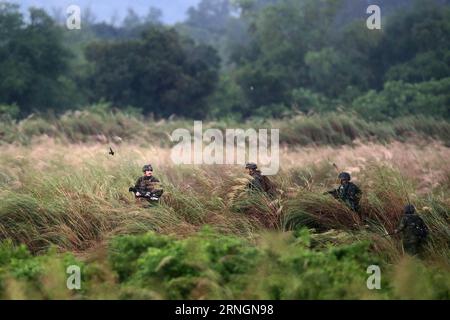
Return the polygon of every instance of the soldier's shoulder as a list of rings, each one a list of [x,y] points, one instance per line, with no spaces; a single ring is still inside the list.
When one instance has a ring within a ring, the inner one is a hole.
[[[422,216],[421,218],[418,214],[414,214],[412,215],[411,215],[415,221],[420,222],[424,222],[422,218]]]
[[[404,213],[403,218],[407,223],[413,223],[417,222],[420,218],[421,221],[420,217],[419,217],[415,214],[405,214]]]
[[[263,178],[261,174],[254,174],[250,176],[254,179],[252,180],[256,180],[261,181]]]
[[[359,190],[360,190],[359,186],[356,184],[352,182],[349,182],[351,187],[354,189]]]

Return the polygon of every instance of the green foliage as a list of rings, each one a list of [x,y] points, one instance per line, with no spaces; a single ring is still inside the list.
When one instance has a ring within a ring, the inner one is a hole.
[[[280,255],[279,263],[272,267],[275,274],[270,276],[268,283],[272,292],[269,291],[268,299],[350,299],[355,298],[364,290],[361,284],[365,285],[365,281],[367,277],[366,270],[368,265],[377,264],[373,257],[369,252],[367,243],[356,244],[330,248],[322,252],[306,250],[298,250],[292,251],[289,255],[285,254]],[[277,284],[276,282],[284,272],[290,272],[292,276]],[[287,281],[293,281],[290,285]],[[295,280],[291,277],[295,275]]]
[[[393,66],[387,71],[385,76],[387,81],[400,81],[412,83],[417,83],[433,79],[438,80],[448,77],[450,73],[450,50],[445,51],[429,51],[417,54],[413,59],[407,62]]]
[[[335,276],[333,272],[338,274],[338,268],[334,261],[345,261],[352,270],[342,269],[338,276],[345,274],[354,276],[354,272],[345,273],[359,268],[361,266],[352,264],[352,260],[366,261],[368,255],[366,246],[356,246],[334,250],[330,250],[330,255],[323,253],[314,254],[298,244],[308,242],[304,239],[301,241],[297,240],[289,247],[280,252],[273,252],[269,249],[256,248],[240,239],[228,236],[220,236],[210,232],[207,229],[194,237],[182,240],[172,239],[163,246],[154,246],[158,241],[159,236],[154,234],[116,239],[114,250],[118,249],[117,244],[123,241],[127,242],[141,240],[148,243],[147,251],[137,250],[133,259],[127,261],[133,265],[138,255],[137,266],[134,277],[130,281],[136,285],[146,285],[158,283],[163,286],[164,292],[173,298],[190,298],[194,289],[207,279],[218,284],[211,287],[222,286],[236,288],[243,285],[253,286],[253,279],[243,275],[261,271],[269,264],[276,264],[276,273],[284,271],[301,276],[303,272],[297,268],[307,266],[311,268],[321,266],[328,262],[329,267],[321,271],[320,275],[312,273],[306,276],[308,280],[316,280],[326,273],[329,279]],[[241,297],[240,292],[235,292],[235,298]],[[261,279],[262,287],[266,284],[266,279]],[[303,234],[301,238],[309,238],[309,234]],[[273,258],[275,253],[275,263],[268,261]],[[112,259],[112,265],[114,266],[117,257]],[[154,243],[146,242],[153,237]],[[358,273],[363,274],[363,267]],[[325,283],[319,286],[322,290]],[[311,296],[318,295],[315,291]],[[166,281],[161,284],[162,279]],[[307,259],[307,263],[302,259]]]
[[[396,117],[421,114],[441,118],[450,119],[450,78],[445,78],[440,80],[435,80],[414,84],[404,83],[400,81],[394,81],[385,83],[383,90],[378,93],[374,91],[370,91],[365,95],[356,99],[353,103],[354,109],[362,116],[370,120],[383,120]]]
[[[83,281],[86,283],[93,279],[96,267],[93,264],[89,266],[75,258],[70,254],[57,254],[55,250],[51,249],[39,256],[33,256],[24,245],[14,245],[11,240],[0,241],[0,298],[4,299],[31,298],[62,298],[67,299],[71,297],[71,292],[66,288],[67,267],[73,265],[80,267]]]
[[[346,23],[340,21],[346,6],[346,1],[291,1],[287,0],[265,6],[260,10],[254,12],[248,20],[251,39],[235,58],[237,68],[230,73],[240,87],[244,97],[242,104],[250,111],[242,113],[245,117],[258,111],[259,107],[284,105],[304,111],[334,111],[337,104],[350,105],[358,96],[357,103],[366,102],[358,110],[368,118],[378,119],[385,114],[392,117],[400,117],[406,114],[425,114],[448,119],[445,78],[449,71],[448,37],[450,11],[448,6],[439,6],[432,1],[418,1],[412,5],[388,15],[382,32],[370,30],[364,27],[364,20],[345,19]],[[403,80],[404,84],[394,89],[396,96],[406,97],[397,99],[397,104],[386,106],[376,99],[376,91],[384,85],[387,91],[393,86],[392,80]],[[444,80],[441,89],[429,88],[431,80]],[[417,88],[409,83],[418,83],[420,97],[409,97]],[[433,96],[433,91],[440,91],[439,97]],[[421,106],[431,104],[430,110]]]
[[[8,3],[0,3],[0,29],[2,29],[0,36],[1,41],[0,48],[0,68],[2,75],[0,82],[0,103],[11,105],[17,104],[22,114],[25,115],[35,110],[60,109],[76,106],[77,97],[72,78],[68,75],[70,52],[63,46],[61,30],[56,26],[54,22],[43,10],[33,8],[29,9],[29,22],[25,23],[25,19],[19,11],[18,6]]]
[[[160,248],[166,246],[169,241],[167,237],[153,233],[149,233],[139,237],[126,235],[113,239],[110,246],[110,260],[113,268],[118,274],[121,280],[126,280],[134,273],[137,271],[137,259],[150,248]]]
[[[29,259],[31,256],[27,249],[25,245],[15,246],[13,244],[11,240],[7,241],[4,241],[0,243],[0,267],[3,267],[7,265],[12,261],[16,259],[21,260],[25,259]]]
[[[204,45],[196,45],[191,40],[180,37],[175,30],[156,27],[149,27],[138,40],[128,40],[115,43],[101,42],[92,44],[87,48],[86,58],[95,66],[89,81],[96,99],[101,97],[117,106],[131,105],[140,107],[147,114],[153,114],[159,117],[168,117],[173,114],[197,118],[206,116],[204,100],[214,89],[218,76],[219,59],[213,49]]]
[[[241,88],[228,76],[222,76],[219,81],[217,89],[214,93],[208,100],[208,102],[211,106],[211,115],[212,117],[221,119],[230,118],[237,120],[241,120],[242,117],[248,116],[251,114],[249,109],[243,102],[243,94]]]
[[[205,228],[199,233],[183,240],[151,233],[135,236],[123,236],[114,238],[109,246],[111,271],[105,266],[99,269],[97,262],[82,263],[69,254],[60,255],[51,250],[45,255],[34,257],[22,246],[16,247],[9,242],[1,242],[0,247],[0,298],[58,298],[62,299],[106,297],[128,299],[156,299],[160,298],[177,299],[202,299],[206,298],[227,299],[359,299],[363,298],[424,299],[448,299],[450,292],[450,280],[444,266],[430,266],[416,259],[405,258],[393,265],[387,264],[375,254],[367,241],[354,242],[350,244],[336,244],[318,248],[311,247],[313,234],[307,229],[300,229],[294,234],[264,234],[256,244],[236,237],[220,235]],[[81,266],[82,278],[82,290],[75,294],[67,289],[65,268],[70,265]],[[381,290],[369,291],[366,286],[367,275],[366,268],[371,265],[379,265],[383,271]],[[104,276],[112,271],[120,273],[125,269],[132,270],[128,277],[119,279],[117,283]],[[101,283],[110,280],[109,287]]]
[[[0,238],[13,240],[0,245],[0,294],[2,298],[83,299],[117,298],[124,299],[286,299],[447,298],[448,294],[449,229],[448,222],[448,182],[443,178],[435,188],[434,180],[426,194],[416,193],[417,185],[425,180],[413,173],[407,178],[392,166],[368,165],[356,177],[363,192],[362,211],[367,220],[362,221],[345,206],[322,192],[336,182],[333,166],[326,160],[281,171],[273,180],[284,192],[274,200],[257,193],[245,193],[237,200],[235,196],[244,181],[237,185],[241,171],[222,167],[177,167],[158,165],[156,175],[164,183],[165,195],[161,205],[148,208],[141,208],[126,191],[139,172],[139,162],[148,159],[137,146],[123,147],[121,157],[111,159],[102,146],[92,147],[86,156],[86,146],[63,146],[52,143],[43,147],[3,146],[0,169],[5,178],[0,185]],[[417,267],[403,267],[400,238],[382,236],[396,227],[403,206],[408,200],[408,195],[431,230],[430,236]],[[74,264],[82,267],[82,290],[71,292],[65,287],[67,276],[65,268]],[[382,291],[368,291],[366,269],[371,264],[379,264],[383,271]],[[440,155],[424,159],[432,171],[442,167]],[[65,255],[57,252],[76,252],[84,264],[70,254]],[[437,144],[436,150],[443,153],[441,144]],[[411,163],[401,170],[411,170]],[[325,146],[320,152],[331,150]],[[387,150],[380,145],[376,150]]]
[[[280,129],[280,143],[294,145],[336,145],[351,144],[356,140],[385,142],[395,140],[404,141],[410,137],[432,138],[440,140],[446,144],[450,143],[450,125],[445,119],[440,120],[430,116],[407,116],[400,118],[390,119],[383,114],[379,114],[382,121],[375,122],[364,118],[369,116],[362,108],[355,107],[355,111],[360,111],[362,115],[340,112],[312,113],[308,115],[288,115],[284,118],[268,120],[267,116],[276,110],[280,113],[286,112],[286,107],[282,105],[261,107],[254,114],[253,119],[242,123],[239,115],[215,122],[204,122],[204,128],[218,128],[224,132],[228,128],[252,128],[256,129],[276,128]],[[125,111],[121,111],[111,107],[107,104],[98,104],[80,111],[68,112],[59,117],[37,116],[29,117],[16,123],[8,120],[0,120],[0,143],[13,143],[28,144],[35,138],[45,135],[63,142],[98,142],[103,144],[112,143],[118,144],[129,141],[136,143],[144,143],[159,146],[168,146],[173,145],[169,137],[176,128],[192,128],[193,122],[186,120],[166,121],[157,121],[151,118],[136,117],[134,108]],[[299,102],[298,108],[308,108],[313,101],[318,101],[319,105],[323,103],[325,98],[310,92],[299,89],[295,91]],[[372,99],[359,99],[361,105],[372,107]],[[384,94],[374,100],[386,106]],[[432,98],[439,102],[447,97],[436,92],[437,96]],[[411,89],[410,94],[420,97],[420,93],[414,93]],[[444,112],[443,108],[437,105],[435,109]],[[415,100],[415,105],[422,104],[421,100]],[[400,108],[404,112],[408,111],[404,108]]]
[[[154,246],[160,236],[152,233],[138,236],[115,238],[114,250],[119,253],[117,245],[123,241],[128,243],[140,241],[149,243],[146,251],[139,247],[129,262],[132,266],[138,264],[131,278],[124,279],[123,286],[148,287],[159,292],[163,297],[171,299],[225,298],[240,299],[355,299],[363,297],[370,298],[400,298],[413,295],[417,298],[432,298],[445,299],[449,292],[448,277],[437,277],[418,261],[409,262],[405,260],[393,267],[384,264],[378,255],[374,254],[368,242],[364,241],[347,244],[336,244],[316,249],[311,248],[311,233],[306,229],[299,229],[294,236],[269,234],[263,236],[257,244],[252,244],[238,238],[216,234],[206,229],[196,235],[182,240],[164,237],[164,246]],[[366,283],[368,275],[366,270],[369,265],[379,265],[384,271],[382,281],[382,290],[375,292],[367,290]],[[425,271],[419,282],[405,283],[405,278],[415,277]],[[405,263],[409,265],[407,273],[399,270]],[[427,291],[421,293],[417,289],[426,287]],[[412,288],[412,292],[406,293],[405,288]],[[117,255],[111,261],[114,267]]]
[[[325,96],[323,95],[304,88],[293,89],[291,94],[293,103],[296,109],[302,112],[307,113],[311,111],[324,111],[329,110],[333,108],[332,106],[333,102]]]
[[[191,118],[214,118],[240,120],[251,118],[283,118],[297,112],[325,112],[354,107],[369,120],[420,114],[448,119],[448,99],[445,94],[450,65],[449,52],[450,8],[438,1],[419,0],[412,3],[402,2],[396,6],[386,0],[379,2],[383,9],[383,31],[365,29],[365,7],[361,4],[349,5],[347,0],[252,0],[248,1],[204,0],[188,10],[187,20],[170,28],[160,22],[161,12],[152,7],[146,17],[129,10],[121,26],[95,22],[87,16],[82,32],[68,32],[41,9],[31,9],[29,19],[23,16],[16,5],[3,2],[0,8],[0,62],[3,77],[0,81],[0,104],[12,107],[0,110],[0,118],[16,118],[18,106],[21,118],[37,111],[51,114],[105,101],[118,108],[138,115],[140,109],[144,114],[165,118],[175,115]]]
[[[175,27],[180,34],[188,36],[198,43],[210,45],[216,49],[222,61],[222,66],[226,66],[229,62],[230,48],[234,45],[238,45],[246,36],[246,26],[242,19],[237,18],[238,14],[235,6],[231,0],[202,0],[194,7],[190,7],[187,11],[187,17],[184,22],[176,24]]]
[[[20,111],[18,106],[14,104],[12,105],[4,105],[0,104],[0,120],[3,121],[7,121],[15,119],[17,119]]]
[[[255,249],[248,245],[241,239],[231,236],[219,236],[206,227],[202,232],[191,238],[179,240],[151,233],[139,236],[125,236],[114,239],[110,248],[110,261],[113,269],[121,275],[122,281],[127,281],[135,285],[143,287],[157,283],[163,287],[169,298],[189,298],[192,290],[197,286],[200,279],[209,279],[223,284],[228,283],[234,276],[250,272],[256,263],[257,253]]]
[[[364,193],[361,206],[365,221],[337,201],[321,193],[334,181],[333,167],[327,162],[280,172],[278,180],[284,192],[275,201],[260,194],[245,193],[236,199],[231,170],[163,167],[158,175],[164,183],[165,196],[160,206],[140,208],[126,191],[138,173],[136,159],[149,159],[135,145],[170,145],[168,137],[175,128],[192,128],[191,120],[155,121],[154,117],[212,118],[221,120],[205,124],[205,128],[280,128],[280,143],[289,147],[319,145],[350,145],[356,142],[385,142],[412,138],[437,139],[450,145],[450,94],[449,61],[450,7],[423,0],[389,11],[389,1],[381,1],[383,12],[382,31],[365,29],[365,16],[349,14],[347,0],[241,0],[231,3],[224,0],[204,0],[189,11],[187,20],[171,29],[161,25],[159,11],[153,8],[145,19],[130,9],[121,27],[86,20],[82,32],[67,32],[40,9],[31,9],[29,18],[22,15],[17,5],[0,2],[0,142],[9,144],[0,158],[0,241],[0,259],[0,299],[97,299],[101,298],[150,299],[446,299],[450,298],[449,258],[449,204],[450,176],[444,167],[439,182],[432,185],[426,195],[415,193],[420,179],[406,178],[393,167],[365,164],[360,176]],[[382,236],[396,228],[403,204],[412,199],[431,232],[421,260],[402,256],[398,238]],[[71,152],[48,139],[51,148],[29,149],[25,145],[47,136],[64,143],[99,142],[104,145],[87,147],[98,159],[70,159]],[[66,287],[66,266],[79,265],[82,269],[82,291],[70,292]],[[374,264],[383,268],[382,290],[374,292],[366,289],[367,267]],[[105,145],[132,142],[129,154],[109,158]],[[82,253],[83,262],[62,250]],[[17,157],[11,150],[21,149],[24,153]],[[35,156],[54,152],[54,157]],[[93,105],[79,109],[87,100]],[[426,178],[440,176],[441,170]],[[351,10],[365,11],[353,5]]]

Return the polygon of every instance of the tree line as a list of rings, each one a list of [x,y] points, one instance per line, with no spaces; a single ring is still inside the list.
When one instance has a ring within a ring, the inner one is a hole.
[[[189,118],[216,118],[281,117],[300,112],[307,113],[342,110],[354,112],[372,120],[383,120],[411,114],[421,114],[450,119],[450,7],[448,1],[375,1],[382,9],[382,30],[369,30],[365,24],[365,7],[350,0],[202,0],[197,6],[189,9],[185,21],[168,27],[161,22],[161,11],[151,8],[145,17],[130,10],[121,25],[85,19],[81,30],[67,30],[63,24],[42,9],[30,8],[28,16],[21,13],[17,4],[0,1],[0,114],[7,114],[11,117],[24,117],[34,112],[58,114],[69,109],[79,109],[91,104],[106,102],[118,109],[134,109],[157,118],[174,115]]]

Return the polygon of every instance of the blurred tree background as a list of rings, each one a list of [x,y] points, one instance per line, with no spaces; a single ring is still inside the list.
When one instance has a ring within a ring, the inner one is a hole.
[[[366,2],[353,0],[201,0],[197,6],[188,9],[186,21],[169,26],[161,22],[162,11],[152,7],[145,13],[137,13],[130,9],[123,21],[118,23],[96,22],[89,10],[82,12],[82,30],[68,30],[65,26],[65,17],[55,11],[52,15],[39,8],[31,8],[25,16],[14,3],[0,1],[0,113],[10,113],[10,117],[25,117],[32,113],[58,114],[70,109],[79,109],[103,101],[118,109],[133,108],[156,118],[175,116],[200,119],[232,118],[238,120],[254,117],[279,118],[298,113],[318,113],[340,110],[356,113],[369,120],[383,120],[419,114],[450,120],[450,1],[439,0],[391,1],[371,1],[381,8],[382,30],[369,30],[366,26]]]

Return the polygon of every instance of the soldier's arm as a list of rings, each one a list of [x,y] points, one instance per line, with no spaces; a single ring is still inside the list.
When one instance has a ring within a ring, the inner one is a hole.
[[[251,189],[261,190],[262,192],[263,188],[262,184],[260,180],[256,178],[254,178],[250,181],[249,185]]]
[[[395,232],[398,233],[396,232],[401,232],[405,229],[406,225],[405,219],[403,216],[400,222],[399,227],[397,228]]]
[[[358,199],[361,198],[362,194],[362,193],[361,189],[357,186],[355,184],[355,195]]]
[[[333,196],[333,197],[337,199],[338,197],[338,189],[336,188],[337,189],[333,189],[326,192],[323,194],[329,194]]]
[[[426,225],[423,219],[419,217],[420,221],[419,219],[420,223],[420,227],[427,231],[429,230],[428,226]]]
[[[359,202],[361,193],[360,189],[355,185],[354,184],[350,186],[348,193],[348,198],[353,201]]]
[[[153,189],[161,188],[160,187],[160,180],[154,177],[152,180],[151,185]]]
[[[140,189],[141,181],[142,181],[142,177],[139,177],[136,182],[135,185],[135,189],[138,189],[136,190]]]

